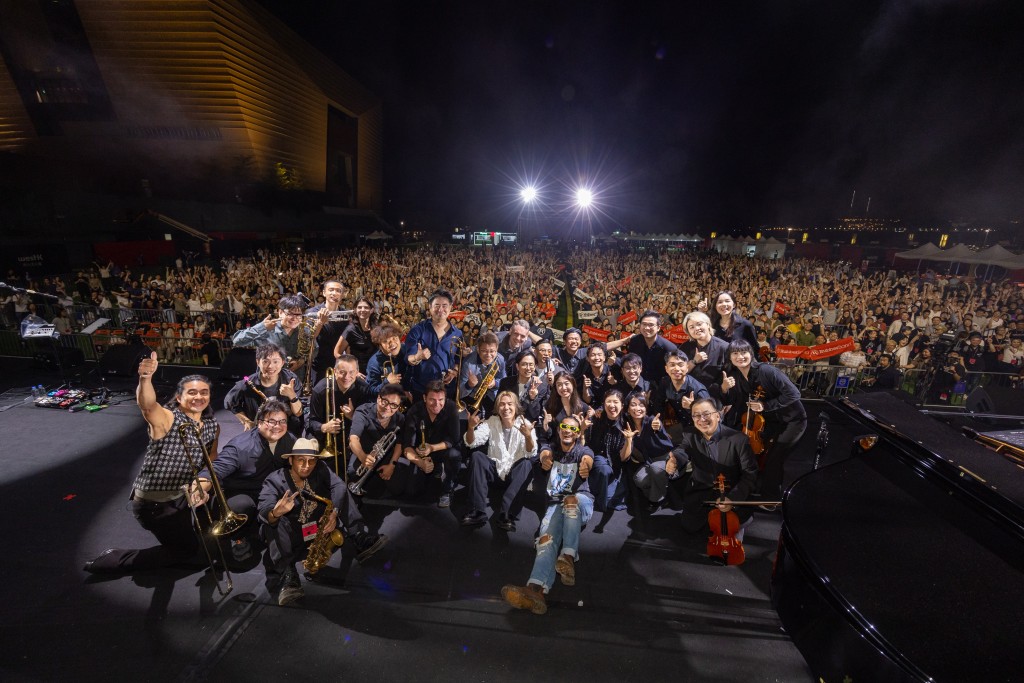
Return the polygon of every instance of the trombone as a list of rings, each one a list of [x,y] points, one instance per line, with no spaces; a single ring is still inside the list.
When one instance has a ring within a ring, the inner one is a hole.
[[[196,438],[207,469],[210,474],[210,481],[220,506],[223,517],[215,522],[208,507],[204,505],[210,533],[214,538],[220,557],[226,580],[226,591],[216,577],[215,560],[210,550],[200,521],[193,505],[188,484],[182,487],[191,512],[194,530],[204,550],[219,593],[225,597],[233,590],[233,583],[219,537],[231,535],[246,523],[248,516],[236,513],[229,508],[222,487],[213,467],[213,462],[209,452],[201,440],[201,426],[193,425]],[[193,472],[193,484],[201,490],[198,468],[190,452],[191,447],[188,442],[188,426],[183,423],[179,425],[179,433],[186,457]],[[218,423],[217,432],[219,437],[220,427]]]
[[[325,400],[325,412],[326,422],[335,418],[336,404],[336,385],[333,368],[327,368],[325,372],[326,387]],[[338,446],[338,440],[334,433],[326,432],[324,439],[324,446],[318,457],[322,458],[333,457],[335,473],[339,475]],[[344,441],[344,415],[340,417],[342,432],[341,440]]]

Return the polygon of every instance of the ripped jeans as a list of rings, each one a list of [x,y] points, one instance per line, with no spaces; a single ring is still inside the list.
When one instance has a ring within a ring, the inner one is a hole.
[[[560,554],[568,554],[578,561],[578,547],[581,530],[593,514],[593,500],[587,494],[576,494],[577,503],[574,510],[571,505],[567,507],[563,502],[549,504],[541,524],[538,538],[536,542],[536,557],[528,583],[537,584],[543,587],[545,594],[553,585],[556,577],[555,564]]]

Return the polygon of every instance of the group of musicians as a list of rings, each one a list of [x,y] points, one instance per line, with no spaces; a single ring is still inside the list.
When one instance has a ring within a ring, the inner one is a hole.
[[[706,528],[707,500],[717,500],[721,511],[747,499],[780,500],[784,462],[807,426],[798,389],[781,372],[756,360],[731,291],[718,295],[714,318],[698,309],[683,321],[691,340],[679,347],[660,335],[661,315],[648,310],[639,317],[639,334],[582,348],[582,332],[571,327],[557,348],[520,319],[503,332],[484,332],[470,348],[450,318],[454,297],[441,289],[428,297],[428,316],[405,334],[394,320],[380,320],[371,307],[351,317],[342,309],[345,287],[333,280],[323,284],[324,303],[304,311],[301,296],[282,296],[276,315],[236,335],[235,344],[256,348],[257,368],[229,391],[224,404],[241,422],[243,431],[218,449],[219,427],[211,413],[211,381],[200,375],[184,376],[167,406],[158,405],[152,383],[158,364],[155,354],[140,363],[137,399],[151,437],[131,497],[134,516],[160,543],[151,549],[109,549],[84,567],[89,572],[120,572],[200,562],[202,535],[192,531],[228,517],[238,522],[224,532],[233,566],[249,568],[262,556],[268,589],[283,606],[302,597],[301,568],[309,548],[340,529],[347,540],[341,551],[362,563],[386,545],[387,538],[368,528],[359,511],[365,496],[430,501],[446,509],[460,484],[467,490],[460,524],[471,529],[493,522],[496,533],[513,531],[532,495],[540,521],[533,571],[525,585],[506,585],[501,594],[510,605],[540,614],[546,611],[545,595],[558,577],[564,585],[573,585],[581,531],[594,512],[645,515],[663,506],[681,511],[682,528],[692,534]],[[328,579],[328,570],[304,572],[308,580]],[[713,489],[720,474],[728,484],[724,492]],[[751,422],[760,424],[761,434],[747,436]],[[736,509],[748,521],[753,505]],[[306,410],[300,395],[305,384],[309,395]],[[195,512],[210,510],[207,524]],[[765,450],[756,458],[751,443]]]

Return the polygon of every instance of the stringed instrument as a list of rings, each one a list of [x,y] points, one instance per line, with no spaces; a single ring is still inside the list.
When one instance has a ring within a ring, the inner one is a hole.
[[[707,547],[707,553],[709,558],[724,565],[739,565],[745,561],[745,553],[742,543],[737,537],[741,527],[741,521],[734,511],[724,512],[715,507],[708,513],[708,523],[710,530]],[[719,501],[725,496],[726,488],[726,480],[724,474],[719,474],[714,487],[719,493]]]
[[[748,408],[742,418],[743,425],[742,430],[749,440],[752,451],[757,458],[759,471],[764,469],[765,452],[767,448],[763,435],[765,420],[762,414]],[[759,386],[750,396],[748,401],[760,401],[765,395],[764,388]]]

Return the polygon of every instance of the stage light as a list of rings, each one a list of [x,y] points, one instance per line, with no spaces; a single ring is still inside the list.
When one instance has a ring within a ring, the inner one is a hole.
[[[523,201],[528,204],[532,202],[537,196],[537,191],[535,187],[531,186],[527,186],[521,190],[520,195]]]
[[[579,207],[583,209],[590,207],[593,202],[593,193],[588,188],[579,188],[576,192],[576,202]]]

